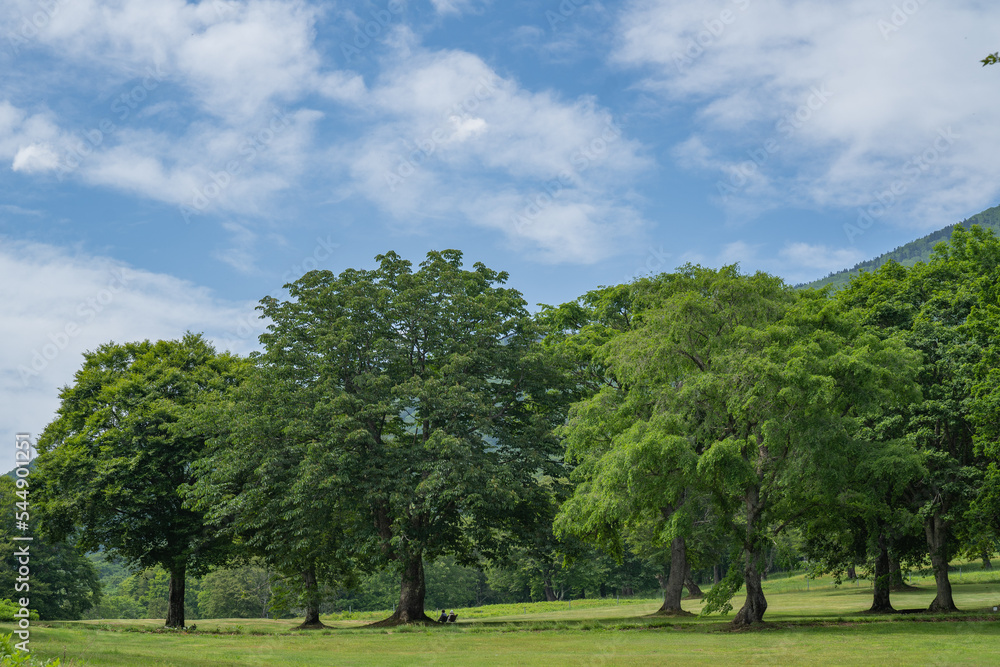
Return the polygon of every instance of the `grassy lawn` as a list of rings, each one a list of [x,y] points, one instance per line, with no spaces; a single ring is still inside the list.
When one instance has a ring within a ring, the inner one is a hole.
[[[955,600],[965,614],[933,618],[918,614],[873,617],[860,613],[871,604],[870,589],[865,585],[833,587],[831,580],[811,580],[808,592],[801,576],[768,581],[768,611],[763,629],[733,633],[724,617],[650,618],[659,605],[656,601],[581,600],[572,602],[501,605],[460,611],[460,622],[454,626],[371,630],[360,627],[382,616],[371,612],[323,618],[331,630],[306,633],[291,630],[297,622],[248,619],[198,620],[195,633],[148,632],[162,627],[162,621],[90,621],[38,624],[32,631],[32,646],[37,657],[72,657],[71,664],[156,666],[303,665],[587,665],[724,664],[772,665],[813,664],[851,665],[860,664],[983,664],[993,661],[1000,635],[1000,614],[991,610],[1000,600],[1000,583],[986,574],[955,580]],[[916,591],[892,594],[896,609],[926,608],[934,595],[932,582],[915,578]],[[697,614],[701,603],[687,600],[684,607]]]

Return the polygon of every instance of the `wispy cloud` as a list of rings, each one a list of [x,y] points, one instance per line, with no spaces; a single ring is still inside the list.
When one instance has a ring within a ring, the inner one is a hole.
[[[454,15],[472,11],[482,10],[483,6],[490,4],[491,0],[431,0],[432,5],[439,14],[448,15]]]
[[[501,231],[512,244],[534,248],[545,261],[592,262],[612,254],[631,241],[644,224],[641,216],[627,201],[632,182],[650,165],[641,145],[616,125],[614,117],[591,98],[567,100],[551,92],[532,92],[499,75],[477,56],[461,51],[431,51],[410,44],[408,58],[400,58],[371,85],[370,104],[380,121],[357,141],[333,153],[347,171],[356,191],[402,224],[421,226],[430,220],[470,223]]]
[[[1000,18],[1000,8],[968,0],[950,3],[873,4],[859,0],[823,5],[803,0],[779,0],[767,3],[744,0],[680,3],[663,0],[634,0],[622,13],[616,29],[618,44],[612,59],[620,66],[646,72],[642,86],[677,103],[695,106],[695,124],[689,140],[677,153],[690,165],[718,175],[720,203],[739,216],[781,206],[852,207],[864,205],[941,131],[950,127],[963,140],[922,174],[921,187],[913,187],[888,219],[918,227],[954,220],[991,203],[1000,189],[992,175],[994,147],[1000,142],[1000,127],[995,123],[996,77],[985,76],[977,61],[996,40],[993,27]],[[769,138],[779,149],[759,153]],[[816,90],[829,91],[821,105],[816,103]],[[928,49],[931,44],[949,44],[943,49]]]
[[[217,214],[221,220],[239,216],[245,228],[274,212],[277,198],[300,187],[303,180],[333,170],[335,192],[359,196],[389,215],[389,221],[417,232],[441,224],[478,224],[544,261],[595,262],[631,244],[645,224],[631,188],[651,163],[640,144],[592,97],[569,98],[549,90],[529,90],[467,51],[427,48],[413,30],[391,21],[384,28],[377,69],[368,83],[351,71],[328,66],[316,41],[315,26],[322,10],[301,0],[260,0],[191,4],[176,0],[154,3],[124,0],[110,5],[79,3],[58,12],[37,40],[51,55],[119,83],[104,118],[91,119],[82,131],[78,119],[8,103],[0,109],[0,156],[24,174],[49,174],[94,186],[112,188],[178,206],[178,224],[203,214]],[[215,256],[242,271],[253,270],[253,251],[247,243]],[[435,4],[442,13],[475,11],[482,3],[450,1]]]
[[[247,227],[238,223],[228,221],[223,223],[223,228],[231,235],[232,245],[224,250],[217,251],[214,256],[242,274],[249,275],[258,272],[255,259],[255,249],[258,237],[256,233]]]
[[[819,245],[797,242],[788,244],[780,250],[780,257],[788,261],[790,265],[797,274],[806,271],[811,276],[809,280],[821,277],[820,273],[836,271],[852,267],[859,262],[865,259],[864,253],[856,248],[834,248],[824,245]]]
[[[239,304],[217,298],[209,290],[168,275],[141,270],[117,260],[80,254],[43,244],[19,242],[0,237],[0,299],[6,315],[0,319],[0,369],[0,424],[11,430],[1,436],[12,440],[15,429],[38,433],[51,419],[58,404],[58,388],[71,382],[81,362],[81,354],[109,341],[151,340],[177,338],[189,330],[205,333],[220,348],[244,354],[253,349],[253,340],[233,336],[237,323],[253,316],[253,303]]]

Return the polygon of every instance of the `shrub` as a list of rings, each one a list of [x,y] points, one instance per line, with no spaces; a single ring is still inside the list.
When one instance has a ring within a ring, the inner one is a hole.
[[[22,609],[18,604],[8,599],[0,599],[0,622],[15,622],[19,619],[14,614]],[[39,620],[39,616],[38,612],[34,610],[29,610],[29,619],[35,621]]]

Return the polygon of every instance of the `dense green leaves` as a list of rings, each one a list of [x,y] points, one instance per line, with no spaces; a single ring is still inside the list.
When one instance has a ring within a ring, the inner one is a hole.
[[[378,257],[379,267],[372,271],[312,272],[288,286],[290,300],[263,299],[261,310],[273,323],[260,339],[265,347],[246,393],[237,399],[232,431],[207,465],[199,493],[216,521],[229,521],[254,550],[296,554],[300,564],[356,561],[373,568],[392,563],[402,575],[403,589],[397,615],[404,622],[423,617],[423,560],[450,554],[465,563],[485,554],[501,554],[507,544],[501,537],[529,521],[537,494],[536,475],[552,467],[555,442],[544,409],[532,398],[545,398],[545,367],[531,348],[537,336],[519,293],[501,286],[507,277],[478,264],[464,271],[459,251],[430,253],[417,271],[395,253]]]
[[[206,527],[201,512],[186,507],[180,489],[193,481],[192,465],[204,452],[204,438],[182,427],[186,414],[228,390],[240,377],[241,361],[227,354],[218,354],[200,336],[188,335],[182,340],[105,345],[87,354],[73,385],[63,389],[57,419],[47,427],[38,442],[36,501],[42,512],[44,532],[59,540],[75,534],[81,549],[103,550],[137,568],[160,565],[173,574],[182,601],[185,571],[204,571],[224,558],[229,541]],[[167,625],[183,625],[183,604],[168,614]]]
[[[733,266],[714,271],[694,266],[634,285],[636,312],[631,329],[607,340],[604,360],[619,386],[606,388],[575,406],[565,431],[569,454],[580,461],[576,474],[582,483],[562,511],[564,526],[607,542],[620,530],[651,530],[660,542],[693,536],[691,518],[701,496],[712,498],[716,517],[742,546],[748,598],[737,622],[758,622],[767,606],[760,591],[760,561],[769,541],[790,523],[820,509],[818,501],[827,490],[843,484],[848,452],[859,433],[859,416],[876,406],[904,402],[914,393],[910,379],[917,358],[896,339],[883,339],[866,332],[858,319],[819,292],[793,292],[775,278],[761,274],[745,277]]]
[[[530,318],[520,294],[503,286],[507,276],[478,264],[465,270],[459,251],[432,252],[418,268],[390,252],[372,270],[315,271],[288,285],[288,299],[264,298],[259,309],[270,322],[261,351],[247,362],[216,353],[201,339],[105,346],[88,354],[73,386],[63,389],[59,418],[44,432],[37,474],[45,531],[119,558],[137,568],[160,565],[171,572],[171,600],[183,602],[183,573],[259,561],[257,596],[244,590],[248,571],[212,573],[207,607],[262,613],[273,582],[281,604],[306,608],[306,627],[317,627],[324,590],[360,602],[366,594],[343,593],[366,575],[384,593],[386,571],[401,581],[393,623],[425,620],[425,566],[463,578],[449,595],[481,598],[489,580],[510,595],[556,598],[573,590],[606,589],[606,577],[635,565],[662,582],[665,613],[679,613],[682,588],[697,591],[691,568],[717,567],[706,610],[726,610],[739,587],[748,593],[736,623],[757,623],[768,607],[759,583],[778,552],[787,566],[802,552],[816,569],[852,574],[859,567],[876,578],[874,609],[890,609],[888,590],[901,564],[931,560],[939,585],[933,609],[952,609],[946,565],[955,554],[991,554],[1000,531],[1000,242],[988,231],[961,228],[926,261],[908,267],[890,262],[838,293],[793,290],[773,276],[691,266],[626,285],[603,287]]]
[[[977,551],[988,547],[997,529],[996,513],[989,510],[995,496],[994,486],[983,482],[995,467],[986,457],[992,421],[988,415],[994,386],[988,380],[996,371],[996,286],[1000,273],[1000,244],[992,232],[974,226],[969,231],[957,226],[949,243],[939,244],[930,260],[908,268],[892,263],[854,280],[837,298],[856,311],[873,332],[883,338],[896,337],[922,356],[917,378],[922,398],[898,410],[886,405],[871,415],[872,427],[880,439],[903,439],[918,453],[925,472],[907,485],[906,492],[893,503],[898,507],[904,507],[921,519],[939,588],[932,609],[954,610],[948,579],[948,561],[962,551],[963,543]]]
[[[0,546],[7,555],[0,566],[0,589],[12,599],[26,598],[30,600],[30,609],[37,612],[42,620],[78,619],[89,608],[99,603],[101,596],[101,589],[95,569],[73,542],[56,542],[36,536],[30,543],[13,541],[12,521],[7,521],[0,525]],[[14,481],[11,477],[0,477],[0,516],[13,517],[18,510],[15,505],[31,499],[30,494],[18,496]],[[19,559],[12,554],[26,547],[29,551],[30,577],[26,580],[18,575]]]

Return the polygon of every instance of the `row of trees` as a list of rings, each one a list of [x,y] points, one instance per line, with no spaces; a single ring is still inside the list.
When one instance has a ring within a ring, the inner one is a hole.
[[[619,563],[604,553],[592,549],[568,567],[554,565],[549,572],[541,572],[537,562],[522,561],[519,566],[465,567],[448,557],[425,563],[426,604],[429,609],[474,607],[486,604],[507,604],[547,600],[546,588],[551,590],[553,601],[598,597],[635,597],[652,598],[659,595],[659,564],[631,557]],[[216,569],[204,576],[187,576],[185,590],[185,622],[194,619],[247,618],[289,619],[302,615],[295,584],[298,578],[286,579],[255,562],[242,567]],[[170,574],[158,567],[133,573],[122,565],[108,561],[100,555],[90,555],[93,564],[84,559],[85,566],[96,567],[101,582],[101,596],[85,599],[83,604],[60,615],[50,605],[66,599],[68,591],[47,590],[43,596],[42,619],[64,618],[111,619],[165,618]],[[355,589],[321,588],[320,610],[323,614],[390,610],[398,601],[399,577],[390,569],[359,577]],[[53,566],[45,561],[40,567],[48,571]]]
[[[930,610],[954,611],[947,561],[963,552],[990,553],[996,543],[998,514],[996,477],[998,332],[997,290],[1000,244],[991,232],[956,228],[950,244],[940,246],[931,261],[908,269],[894,262],[857,280],[833,298],[822,292],[791,292],[770,275],[742,276],[731,268],[716,272],[694,267],[624,288],[593,293],[589,309],[566,308],[553,312],[573,338],[591,331],[596,342],[576,358],[598,368],[596,375],[612,382],[572,408],[568,425],[562,429],[580,484],[557,520],[557,528],[614,542],[644,540],[658,531],[660,544],[670,539],[672,563],[683,564],[688,540],[697,552],[721,533],[738,546],[744,564],[711,592],[707,609],[725,608],[734,591],[745,585],[747,597],[734,622],[751,624],[762,619],[767,604],[760,586],[762,551],[775,536],[795,525],[806,534],[810,555],[836,573],[873,560],[875,591],[873,610],[889,610],[890,561],[930,559],[938,588]],[[675,577],[665,609],[679,610],[679,584]]]
[[[680,597],[694,570],[738,562],[708,594],[707,610],[726,610],[741,586],[747,597],[734,622],[760,622],[768,605],[760,583],[775,542],[791,531],[804,537],[812,560],[837,573],[872,564],[876,584],[875,609],[887,609],[891,564],[931,558],[939,589],[932,609],[953,609],[946,564],[959,551],[990,552],[996,539],[1000,494],[997,490],[997,285],[1000,245],[992,233],[957,228],[950,244],[911,270],[892,263],[838,293],[793,290],[773,276],[694,267],[592,292],[531,317],[520,294],[503,286],[508,276],[479,264],[467,271],[458,251],[431,252],[418,269],[391,252],[373,270],[313,271],[288,286],[289,299],[264,298],[259,309],[270,323],[260,352],[247,359],[216,353],[199,335],[178,341],[105,346],[87,355],[74,384],[63,390],[59,415],[40,437],[36,487],[46,533],[106,552],[137,568],[159,565],[170,574],[167,626],[183,626],[185,575],[253,561],[299,584],[306,627],[318,627],[323,588],[352,588],[362,575],[391,568],[399,578],[399,600],[387,624],[425,622],[425,563],[447,557],[459,565],[522,562],[556,569],[594,544],[616,557],[661,563],[665,613],[680,613]]]

